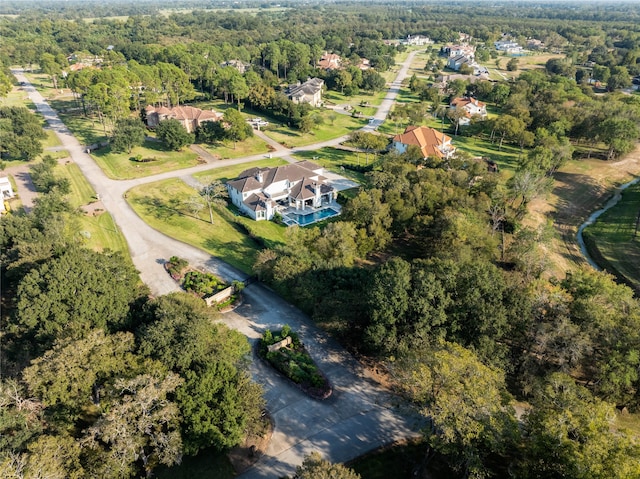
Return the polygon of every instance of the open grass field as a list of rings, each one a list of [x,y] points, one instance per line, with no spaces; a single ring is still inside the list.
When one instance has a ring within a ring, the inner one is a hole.
[[[498,80],[505,77],[510,78],[516,78],[524,71],[536,69],[544,69],[547,61],[554,58],[565,58],[565,55],[561,54],[541,53],[534,53],[534,54],[517,57],[518,61],[518,69],[515,71],[506,71],[506,65],[512,57],[508,56],[500,56],[500,68],[497,69],[499,77],[491,78]],[[495,60],[491,60],[490,62],[487,62],[487,66],[491,69],[496,66]]]
[[[537,198],[529,204],[530,215],[525,224],[536,226],[552,222],[556,235],[552,242],[546,246],[548,259],[552,266],[549,273],[558,277],[564,277],[566,272],[586,264],[586,262],[579,249],[576,238],[578,228],[590,214],[602,206],[617,187],[629,181],[640,174],[640,145],[623,159],[613,162],[609,162],[598,159],[589,159],[573,160],[559,170],[555,175],[555,182],[552,192],[545,198]]]
[[[388,92],[385,90],[375,93],[362,93],[358,95],[348,96],[332,90],[327,90],[323,95],[323,99],[327,104],[345,105],[347,104],[352,106],[358,110],[364,110],[360,105],[363,101],[373,106],[379,106]]]
[[[204,144],[198,144],[200,146],[213,155],[222,159],[228,159],[254,155],[262,153],[267,153],[269,149],[265,141],[254,135],[254,136],[243,141],[234,143],[232,142],[225,142],[214,145]]]
[[[352,117],[347,115],[337,114],[329,110],[325,110],[318,113],[323,120],[323,123],[319,125],[310,133],[303,133],[284,126],[280,126],[264,131],[269,137],[287,147],[294,147],[303,146],[340,137],[360,128],[367,123],[366,119]]]
[[[617,205],[602,214],[593,225],[585,228],[583,234],[591,253],[602,267],[618,276],[622,276],[637,290],[640,286],[640,238],[635,234],[637,220],[640,209],[640,185],[636,184],[626,189]],[[594,247],[597,251],[591,251]]]
[[[146,140],[142,146],[133,148],[132,153],[112,153],[110,147],[106,147],[93,151],[91,155],[107,176],[113,179],[126,179],[137,178],[198,165],[198,155],[187,148],[177,152],[169,150],[160,142]],[[143,162],[134,161],[129,159],[141,154]],[[145,163],[144,159],[152,159]]]
[[[244,217],[236,216],[225,207],[216,207],[213,212],[214,224],[209,223],[209,213],[206,207],[196,214],[188,208],[184,201],[198,193],[179,179],[171,179],[134,188],[127,193],[127,200],[141,218],[151,226],[174,238],[204,250],[250,275],[257,253],[264,246],[249,237],[240,225],[250,229],[254,235],[260,238],[265,245],[270,246],[284,242],[285,227],[271,222],[257,222]]]
[[[87,247],[100,251],[107,249],[117,251],[128,252],[126,241],[115,224],[110,214],[103,211],[96,211],[96,215],[83,215],[78,218],[78,227]],[[80,208],[96,202],[95,192],[75,163],[69,162],[57,166],[55,170],[56,176],[68,178],[71,185],[71,191],[67,198],[68,203],[74,208]]]
[[[19,86],[14,86],[5,98],[0,98],[0,106],[23,106],[33,111],[36,110],[35,106],[32,101],[28,98],[28,94]]]

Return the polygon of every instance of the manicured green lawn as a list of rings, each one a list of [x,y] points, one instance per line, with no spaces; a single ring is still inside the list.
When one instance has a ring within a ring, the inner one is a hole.
[[[288,164],[286,160],[278,158],[271,159],[268,159],[224,167],[193,174],[193,177],[203,184],[208,184],[215,180],[226,181],[236,178],[241,172],[254,167],[262,168],[267,167],[273,167]]]
[[[148,140],[142,146],[134,148],[131,153],[112,153],[110,147],[105,147],[92,152],[92,156],[108,177],[115,179],[126,179],[137,178],[198,165],[198,155],[186,147],[181,151],[170,151],[162,143]],[[147,162],[139,162],[129,159],[141,154],[143,160],[148,159],[153,159]]]
[[[61,146],[61,143],[57,136],[53,130],[48,130],[48,128],[45,132],[47,136],[43,141],[42,144],[43,147],[46,151],[46,148],[55,147]]]
[[[587,227],[584,231],[584,237],[591,246],[595,246],[608,265],[611,269],[626,278],[637,287],[640,283],[640,237],[636,237],[635,232],[636,221],[640,210],[640,185],[636,184],[630,187],[623,192],[621,200],[613,207],[600,216],[593,225]]]
[[[446,133],[452,137],[452,144],[461,150],[465,151],[477,157],[487,157],[496,162],[502,170],[507,170],[514,171],[517,167],[517,163],[520,156],[528,153],[527,149],[521,152],[519,147],[507,144],[503,144],[501,150],[498,149],[498,144],[493,144],[489,141],[481,138],[462,136],[461,135],[455,136],[450,132]]]
[[[74,208],[77,208],[96,200],[96,196],[95,192],[82,173],[79,168],[75,163],[71,162],[57,166],[55,172],[56,176],[62,176],[68,178],[71,184],[71,192],[67,198],[68,203]]]
[[[97,119],[88,118],[83,116],[82,112],[62,113],[56,108],[59,108],[59,104],[55,106],[55,102],[50,102],[52,107],[58,111],[58,115],[65,125],[69,129],[82,145],[90,145],[105,141],[106,137],[105,133],[101,124]]]
[[[78,219],[78,227],[86,245],[90,248],[101,251],[107,249],[114,251],[128,252],[128,247],[126,241],[113,220],[110,214],[106,212],[99,212],[96,216],[82,214]],[[57,166],[55,172],[56,176],[69,178],[71,190],[67,200],[71,207],[77,208],[96,201],[96,194],[76,164],[71,162]]]
[[[250,275],[258,251],[262,249],[263,245],[250,238],[240,225],[250,229],[255,237],[259,237],[266,246],[284,242],[285,227],[271,222],[257,222],[244,217],[236,216],[225,207],[216,207],[213,212],[214,224],[209,223],[209,212],[205,206],[196,216],[185,203],[189,198],[198,195],[196,191],[177,178],[136,187],[127,193],[127,200],[141,218],[153,227],[174,238],[202,249]]]
[[[293,147],[302,146],[325,141],[345,135],[364,126],[367,122],[367,119],[354,118],[350,116],[335,113],[332,111],[323,110],[316,113],[325,121],[319,125],[310,133],[303,134],[296,130],[283,126],[279,126],[264,132],[271,138],[287,147]]]
[[[164,467],[159,467],[154,471],[154,475],[160,479],[230,479],[234,477],[235,473],[231,464],[225,454],[211,449],[207,449],[200,452],[197,456],[193,457],[187,456],[183,457],[181,464],[170,468]]]
[[[266,142],[257,136],[254,136],[243,141],[234,143],[230,142],[220,143],[215,145],[203,144],[198,144],[203,148],[212,154],[222,159],[236,158],[241,157],[254,155],[262,153],[267,153],[269,149]]]
[[[323,94],[323,100],[328,103],[334,103],[339,105],[346,104],[350,104],[360,111],[359,105],[363,102],[367,102],[371,105],[375,106],[380,105],[387,93],[386,89],[376,93],[370,93],[366,92],[352,96],[348,96],[336,91],[328,90]]]
[[[80,221],[81,231],[88,232],[84,234],[87,247],[98,251],[102,251],[108,249],[114,251],[121,251],[128,256],[128,246],[124,237],[119,230],[112,217],[108,212],[103,212],[96,217],[85,215],[80,217]]]

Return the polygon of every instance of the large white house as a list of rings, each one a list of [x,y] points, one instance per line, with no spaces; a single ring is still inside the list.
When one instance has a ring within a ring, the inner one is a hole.
[[[337,193],[322,174],[324,168],[307,160],[296,163],[272,168],[253,168],[243,171],[238,178],[226,183],[227,189],[232,203],[249,216],[255,220],[268,220],[272,219],[279,206],[294,208],[299,211],[308,208],[317,208],[330,203],[334,201]]]

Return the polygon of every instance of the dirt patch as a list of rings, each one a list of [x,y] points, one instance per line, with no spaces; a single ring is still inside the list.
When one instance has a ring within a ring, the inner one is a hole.
[[[80,208],[86,215],[91,216],[99,216],[105,212],[104,204],[100,201],[96,201],[86,205],[82,205]]]
[[[566,272],[587,263],[580,250],[576,237],[578,228],[588,217],[591,213],[601,207],[612,194],[616,187],[629,181],[640,174],[640,144],[634,151],[619,161],[611,162],[595,159],[574,160],[560,170],[555,176],[554,188],[547,198],[537,199],[530,203],[530,216],[525,223],[530,226],[537,226],[552,220],[557,236],[548,246],[548,257],[551,263],[550,274],[563,278]]]
[[[251,434],[247,436],[242,444],[231,449],[227,455],[233,467],[237,474],[241,474],[255,464],[266,451],[274,430],[273,421],[269,414],[265,413],[263,420],[264,422],[255,434]]]

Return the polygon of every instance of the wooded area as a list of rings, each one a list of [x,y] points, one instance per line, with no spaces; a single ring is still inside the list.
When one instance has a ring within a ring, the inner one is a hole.
[[[195,140],[241,142],[254,133],[240,112],[244,108],[266,114],[295,131],[312,132],[321,120],[318,109],[286,98],[285,87],[315,76],[346,97],[383,91],[384,77],[407,47],[389,41],[421,33],[440,44],[460,41],[461,30],[476,44],[479,58],[502,60],[491,46],[506,33],[523,43],[536,37],[555,55],[543,67],[519,71],[520,61],[503,61],[515,80],[452,81],[442,90],[435,80],[445,70],[437,48],[425,47],[426,69],[410,79],[387,124],[438,125],[454,137],[481,142],[497,152],[508,146],[520,153],[507,174],[488,170],[486,160],[463,151],[451,158],[425,157],[417,148],[377,155],[389,141],[380,134],[356,132],[349,138],[366,155],[363,186],[342,199],[342,215],[319,226],[287,229],[285,242],[260,250],[253,272],[354,352],[385,366],[398,394],[411,402],[428,423],[423,463],[439,462],[459,477],[604,478],[640,477],[640,446],[637,434],[613,426],[617,408],[637,412],[640,407],[640,305],[633,289],[587,267],[552,276],[546,254],[553,230],[527,222],[531,201],[548,193],[561,166],[593,156],[611,162],[635,149],[640,133],[640,96],[629,89],[640,72],[640,10],[633,5],[534,5],[402,2],[268,3],[247,1],[226,10],[210,10],[208,2],[186,2],[184,13],[153,2],[108,4],[5,1],[0,8],[0,99],[15,86],[7,67],[40,68],[56,90],[64,86],[74,91],[75,113],[98,122],[113,151],[128,152],[145,141],[144,106],[173,106],[216,99],[229,105],[221,119],[189,132],[176,120],[161,121],[154,134],[171,150],[179,150]],[[45,156],[29,168],[39,196],[32,211],[5,215],[0,221],[0,258],[2,265],[2,380],[0,384],[0,474],[4,477],[149,477],[158,465],[170,466],[210,446],[223,451],[238,444],[257,422],[265,405],[260,387],[250,380],[246,365],[249,343],[241,334],[222,325],[200,299],[184,293],[152,298],[129,259],[120,253],[88,251],[78,238],[77,214],[65,200],[71,186],[52,172],[57,160]],[[0,160],[30,161],[43,154],[41,120],[25,107],[0,106]],[[487,103],[492,111],[486,120],[463,126],[447,101],[465,95]],[[324,470],[352,478],[354,473],[312,455],[298,470],[298,477],[319,477]],[[326,50],[345,58],[345,69],[324,70],[316,64]],[[229,64],[230,60],[247,64],[244,73]],[[85,63],[86,67],[72,72],[69,66]],[[357,67],[366,58],[372,69]]]

